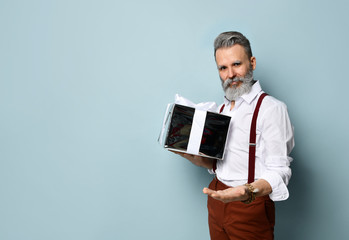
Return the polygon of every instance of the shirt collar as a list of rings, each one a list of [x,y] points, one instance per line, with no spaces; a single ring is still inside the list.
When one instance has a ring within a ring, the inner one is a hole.
[[[253,85],[250,92],[243,95],[235,101],[237,102],[241,100],[241,99],[248,103],[249,104],[253,101],[262,90],[258,79]],[[225,96],[224,99],[224,103],[226,106],[230,104],[230,100],[228,100]]]

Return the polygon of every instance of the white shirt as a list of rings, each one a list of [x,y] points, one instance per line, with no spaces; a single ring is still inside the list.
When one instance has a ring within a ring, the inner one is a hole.
[[[289,196],[287,185],[290,179],[291,175],[290,163],[292,159],[289,155],[294,146],[294,140],[293,129],[288,114],[286,105],[280,101],[271,96],[266,96],[262,102],[257,120],[256,133],[257,131],[256,142],[255,180],[262,179],[266,180],[272,186],[272,192],[269,196],[274,201],[286,200]],[[217,165],[216,174],[218,179],[226,185],[233,187],[247,183],[248,173],[249,139],[250,129],[253,113],[259,97],[263,92],[258,80],[253,86],[251,91],[236,100],[234,108],[230,111],[231,103],[226,98],[224,102],[225,106],[222,113],[231,117],[230,129],[228,134],[224,160],[217,160]]]

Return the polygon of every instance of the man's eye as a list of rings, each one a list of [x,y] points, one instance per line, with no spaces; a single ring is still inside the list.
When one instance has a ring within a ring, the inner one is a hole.
[[[242,64],[239,62],[237,62],[232,65],[234,66],[238,66]]]
[[[219,70],[223,70],[227,68],[224,66],[220,67],[219,66]]]

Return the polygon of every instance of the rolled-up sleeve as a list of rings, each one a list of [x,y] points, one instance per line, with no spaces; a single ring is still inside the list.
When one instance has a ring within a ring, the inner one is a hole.
[[[294,131],[289,118],[286,105],[280,102],[278,104],[274,104],[267,109],[263,114],[261,126],[262,161],[265,167],[261,174],[261,178],[267,181],[272,186],[272,192],[269,196],[274,201],[279,201],[286,200],[289,196],[289,192],[287,186],[292,174],[290,164],[293,160],[289,155],[294,147]]]

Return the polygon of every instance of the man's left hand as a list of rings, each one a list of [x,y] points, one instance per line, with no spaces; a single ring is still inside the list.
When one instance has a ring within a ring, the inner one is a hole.
[[[248,191],[246,186],[237,186],[239,187],[230,188],[223,190],[221,190],[215,191],[208,188],[204,188],[202,192],[213,198],[217,200],[219,200],[225,203],[231,202],[234,201],[243,201],[248,199]]]

